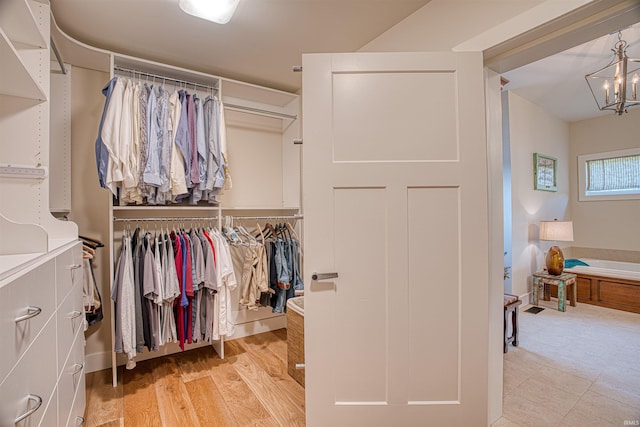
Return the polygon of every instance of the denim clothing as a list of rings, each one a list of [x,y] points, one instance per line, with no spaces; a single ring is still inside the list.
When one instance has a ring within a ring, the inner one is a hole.
[[[292,261],[293,268],[292,273],[293,271],[293,286],[294,290],[304,290],[304,284],[301,277],[300,272],[300,254],[299,243],[295,240],[291,238],[291,242],[293,257],[293,263]]]
[[[113,77],[102,90],[103,95],[106,97],[104,106],[98,130],[98,135],[95,144],[96,163],[100,186],[106,189],[106,183],[105,183],[109,158],[109,154],[102,138],[102,130],[106,114],[114,87],[117,79],[117,77]]]
[[[279,237],[275,242],[271,243],[272,249],[267,248],[267,252],[272,252],[269,268],[269,281],[271,290],[275,291],[275,298],[271,298],[271,305],[273,308],[272,312],[282,313],[286,308],[286,301],[295,296],[295,291],[303,289],[304,285],[300,275],[300,270],[299,243],[293,239]]]
[[[287,289],[290,287],[290,282],[291,278],[290,274],[289,265],[287,258],[291,258],[288,254],[288,250],[286,246],[286,242],[282,239],[278,238],[275,245],[276,251],[275,255],[275,259],[277,274],[278,285],[280,288]]]

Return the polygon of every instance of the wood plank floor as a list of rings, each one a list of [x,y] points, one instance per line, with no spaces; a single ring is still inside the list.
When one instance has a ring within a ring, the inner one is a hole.
[[[85,416],[87,427],[133,426],[138,427],[245,426],[305,426],[305,401],[304,388],[286,373],[286,330],[284,329],[225,342],[225,359],[221,360],[211,346],[137,363],[136,368],[130,371],[119,368],[118,387],[111,386],[111,369],[87,374],[87,400]]]

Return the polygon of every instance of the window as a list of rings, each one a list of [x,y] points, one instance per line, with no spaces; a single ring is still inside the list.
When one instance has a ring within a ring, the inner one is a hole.
[[[579,201],[600,200],[640,199],[640,148],[578,156],[579,188]]]

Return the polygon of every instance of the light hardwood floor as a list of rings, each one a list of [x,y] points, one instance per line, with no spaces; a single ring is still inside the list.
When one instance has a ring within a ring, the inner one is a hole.
[[[305,426],[305,402],[304,389],[286,373],[286,330],[282,329],[231,341],[225,343],[225,359],[221,360],[210,346],[138,363],[136,368],[129,371],[120,368],[118,387],[112,387],[110,369],[87,374],[87,402],[85,416],[87,427],[132,426],[136,427],[243,426]]]
[[[583,304],[558,312],[556,300],[541,303],[545,310],[535,315],[520,310],[520,346],[511,346],[504,356],[504,386],[503,415],[493,427],[544,426],[608,426],[637,425],[640,420],[640,315]],[[87,374],[87,401],[86,418],[88,426],[154,426],[303,426],[305,421],[304,389],[286,373],[286,329],[225,342],[226,359],[222,361],[209,347],[139,363],[133,371],[119,371],[120,384],[115,389],[111,385],[111,370]]]

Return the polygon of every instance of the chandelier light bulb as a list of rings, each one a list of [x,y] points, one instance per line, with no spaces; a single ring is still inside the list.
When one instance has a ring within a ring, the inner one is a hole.
[[[631,107],[640,106],[640,99],[638,99],[637,88],[640,78],[638,74],[640,59],[633,58],[629,58],[626,53],[627,42],[623,40],[621,32],[618,32],[618,41],[615,45],[613,50],[613,57],[609,63],[600,69],[585,76],[586,81],[599,109],[613,111],[618,115],[622,115]],[[602,95],[601,89],[604,93],[604,98]],[[605,102],[602,105],[603,97]]]

